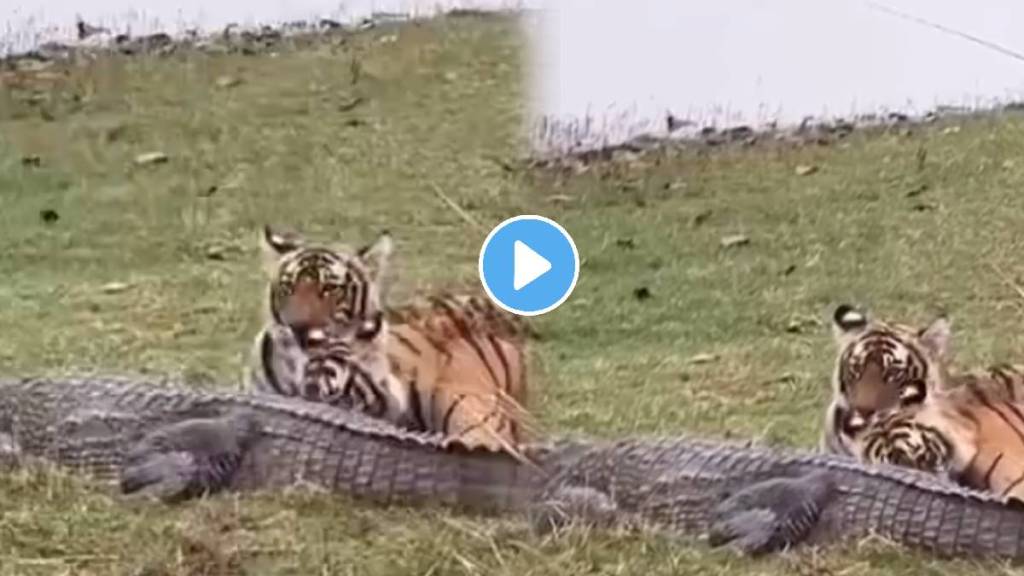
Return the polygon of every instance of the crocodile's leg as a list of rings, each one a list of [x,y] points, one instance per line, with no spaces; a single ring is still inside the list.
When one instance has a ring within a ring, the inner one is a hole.
[[[713,547],[728,544],[747,554],[755,555],[785,549],[802,542],[821,517],[824,507],[833,496],[834,486],[827,472],[816,472],[793,478],[777,478],[756,483],[740,490],[722,500],[713,510],[709,534],[709,542]]]
[[[121,472],[120,484],[123,493],[153,496],[165,502],[173,502],[218,492],[228,487],[247,449],[259,435],[259,426],[256,418],[248,414],[241,413],[209,418],[194,418],[161,427],[147,435],[128,449]]]

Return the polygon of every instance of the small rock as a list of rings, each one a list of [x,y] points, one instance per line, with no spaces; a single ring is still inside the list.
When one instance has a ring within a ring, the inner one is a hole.
[[[925,202],[915,204],[911,207],[913,211],[920,212],[931,211],[937,209],[937,205],[933,203]]]
[[[199,192],[198,195],[199,197],[208,198],[213,196],[219,189],[219,185],[209,185],[206,189]]]
[[[809,318],[795,318],[788,321],[785,327],[785,331],[788,333],[802,333],[807,327],[814,327],[818,325],[818,323],[815,319]]]
[[[637,288],[633,290],[633,295],[635,299],[639,301],[643,301],[651,298],[652,294],[649,288],[645,286]]]
[[[41,167],[41,157],[37,155],[26,155],[21,158],[21,164],[26,167]]]
[[[103,131],[104,139],[108,142],[116,142],[118,141],[127,134],[128,130],[127,126],[123,124],[118,124],[108,128]]]
[[[705,364],[711,363],[717,361],[720,357],[716,354],[710,353],[699,353],[689,358],[687,361],[688,364],[696,365]]]
[[[780,384],[791,384],[797,381],[797,376],[790,372],[785,372],[779,375],[768,379],[761,384],[767,385]]]
[[[750,239],[745,235],[737,234],[722,238],[720,241],[721,246],[726,249],[748,245],[750,243]]]
[[[782,271],[782,275],[784,276],[788,276],[794,273],[797,269],[797,265],[795,264],[790,264]]]
[[[918,196],[926,192],[929,188],[928,184],[923,183],[916,186],[907,192],[906,195],[907,198],[913,198]]]
[[[624,249],[631,250],[636,248],[636,244],[634,238],[630,237],[620,238],[615,241],[616,245],[617,246]]]
[[[941,134],[946,135],[960,133],[961,127],[957,125],[953,125],[955,126],[951,126],[944,128],[941,132]]]
[[[706,222],[710,218],[713,213],[713,211],[709,209],[706,209],[694,215],[691,221],[692,226],[696,227],[700,226]]]
[[[673,180],[673,181],[665,183],[664,188],[665,190],[670,191],[682,190],[687,187],[687,183],[683,180]]]
[[[1016,163],[1013,159],[1008,159],[1003,161],[1001,165],[1003,169],[1010,170],[1016,167]]]
[[[39,215],[41,220],[46,224],[52,224],[58,221],[60,216],[58,212],[52,209],[45,209],[40,211]]]
[[[572,200],[571,196],[562,194],[548,196],[548,200],[553,204],[560,205],[564,205],[569,204]]]
[[[445,81],[450,82],[456,82],[458,79],[458,74],[450,71],[445,73],[443,77],[444,77]]]
[[[136,156],[134,161],[136,165],[142,166],[149,165],[162,164],[167,162],[169,158],[164,152],[150,152]]]
[[[126,291],[130,288],[129,284],[122,282],[113,282],[105,284],[101,288],[101,292],[108,294],[116,294],[121,293]]]
[[[799,176],[807,176],[815,173],[818,171],[818,167],[814,165],[798,165],[795,169],[795,174]]]
[[[224,261],[226,258],[226,251],[224,247],[218,246],[211,246],[206,249],[205,254],[206,258],[210,260],[220,261]]]
[[[215,85],[217,88],[224,89],[234,87],[242,83],[241,79],[237,77],[228,75],[218,77],[215,81]]]
[[[339,104],[338,109],[341,112],[346,112],[350,111],[354,109],[364,102],[364,97],[356,97],[348,100]]]

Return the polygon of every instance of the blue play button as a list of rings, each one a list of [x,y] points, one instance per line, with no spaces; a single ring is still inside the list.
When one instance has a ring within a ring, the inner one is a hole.
[[[489,297],[500,307],[510,312],[525,316],[535,316],[551,311],[563,303],[574,289],[579,273],[579,259],[576,247],[571,237],[559,224],[545,217],[533,215],[521,215],[509,219],[496,226],[486,238],[480,251],[479,270],[482,284]]]

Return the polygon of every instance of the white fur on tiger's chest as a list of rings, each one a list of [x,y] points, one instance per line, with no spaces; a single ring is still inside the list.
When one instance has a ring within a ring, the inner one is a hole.
[[[247,372],[249,379],[248,388],[257,391],[291,396],[299,395],[308,356],[289,328],[272,323],[264,327],[254,343],[251,356],[250,368]]]

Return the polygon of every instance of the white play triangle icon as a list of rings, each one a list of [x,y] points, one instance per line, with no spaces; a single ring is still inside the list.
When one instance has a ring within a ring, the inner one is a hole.
[[[521,241],[515,240],[514,245],[513,274],[513,288],[517,291],[531,283],[544,274],[551,270],[553,264]]]

